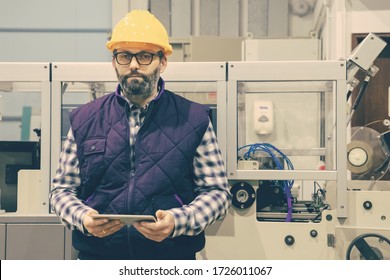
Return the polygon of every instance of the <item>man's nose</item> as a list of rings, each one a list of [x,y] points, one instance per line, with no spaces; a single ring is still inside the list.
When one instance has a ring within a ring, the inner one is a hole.
[[[139,69],[139,65],[137,60],[135,56],[134,55],[131,59],[129,66],[129,67],[131,70],[135,69]]]

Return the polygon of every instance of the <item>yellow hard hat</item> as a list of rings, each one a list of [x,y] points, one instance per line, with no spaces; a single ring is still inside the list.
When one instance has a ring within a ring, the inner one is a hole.
[[[170,55],[172,52],[172,47],[169,43],[168,34],[165,28],[159,20],[147,10],[133,10],[126,15],[123,19],[119,21],[113,30],[111,40],[107,42],[106,47],[111,51],[112,51],[121,45],[133,45],[138,47],[144,45],[148,47],[152,44],[161,48],[165,55]]]

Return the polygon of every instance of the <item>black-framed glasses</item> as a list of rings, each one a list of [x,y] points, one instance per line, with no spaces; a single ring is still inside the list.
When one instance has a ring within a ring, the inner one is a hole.
[[[142,51],[144,52],[135,53],[135,54],[128,52],[114,52],[114,56],[116,61],[119,65],[129,65],[134,57],[136,58],[138,64],[141,65],[150,65],[152,62],[155,56],[160,57],[162,57],[162,55],[159,51],[159,53],[154,53],[146,52]]]

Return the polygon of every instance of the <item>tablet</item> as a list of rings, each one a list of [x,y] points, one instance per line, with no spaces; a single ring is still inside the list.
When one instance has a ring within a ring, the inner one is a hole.
[[[122,222],[126,224],[131,225],[135,223],[136,222],[146,221],[149,222],[156,222],[156,220],[154,216],[150,215],[134,215],[114,214],[92,214],[91,217],[94,218],[106,218],[109,220],[113,220],[118,219]]]

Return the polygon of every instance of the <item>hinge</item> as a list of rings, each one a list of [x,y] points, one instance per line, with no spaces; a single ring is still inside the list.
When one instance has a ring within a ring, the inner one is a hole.
[[[333,234],[328,234],[327,237],[327,243],[328,247],[335,247],[335,235]]]

